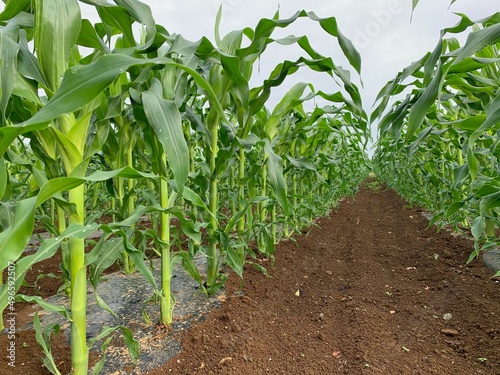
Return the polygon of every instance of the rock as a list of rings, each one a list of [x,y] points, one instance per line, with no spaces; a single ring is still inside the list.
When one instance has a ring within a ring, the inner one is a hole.
[[[453,318],[452,314],[448,313],[447,313],[443,315],[443,319],[447,321],[451,320]]]
[[[459,332],[457,330],[444,328],[445,329],[441,329],[441,333],[446,335],[449,336],[455,336],[459,335]]]
[[[453,254],[450,250],[446,249],[443,250],[443,254],[445,257],[449,257],[453,256]]]
[[[500,271],[500,249],[494,249],[483,253],[483,260],[485,264],[488,268],[494,272],[496,272]]]

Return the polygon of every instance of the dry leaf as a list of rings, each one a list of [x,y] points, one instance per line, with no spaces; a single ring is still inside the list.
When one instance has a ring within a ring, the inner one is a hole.
[[[300,296],[300,290],[298,290],[295,292],[295,296],[298,297]]]
[[[338,359],[339,358],[343,357],[342,356],[341,352],[339,351],[334,351],[332,354],[333,357]]]
[[[391,310],[390,313],[390,314],[394,314],[397,312],[395,310]]]

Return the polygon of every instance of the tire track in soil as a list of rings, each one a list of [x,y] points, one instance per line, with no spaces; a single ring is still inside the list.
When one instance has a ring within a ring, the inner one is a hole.
[[[163,367],[149,374],[399,374],[500,374],[500,333],[498,319],[500,308],[500,285],[489,279],[491,275],[479,260],[464,267],[472,246],[470,241],[426,228],[428,222],[417,209],[408,208],[391,190],[376,192],[362,188],[355,199],[345,199],[329,218],[318,219],[318,226],[304,231],[295,241],[282,242],[277,246],[275,267],[271,267],[263,260],[272,278],[265,278],[253,268],[247,266],[242,295],[239,280],[231,275],[226,292],[227,299],[222,308],[211,313],[205,322],[197,325],[185,334],[183,342],[184,350]],[[447,322],[443,318],[444,313],[451,313],[454,317]],[[488,358],[485,364],[478,363],[477,358]]]

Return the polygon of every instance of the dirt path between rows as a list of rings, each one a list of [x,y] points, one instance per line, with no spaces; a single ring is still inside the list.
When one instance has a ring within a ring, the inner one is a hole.
[[[473,243],[445,232],[437,234],[435,228],[426,229],[428,222],[419,210],[408,207],[394,192],[386,190],[374,191],[363,187],[354,199],[346,199],[330,217],[319,220],[318,225],[292,241],[279,244],[274,268],[268,267],[271,278],[267,278],[253,268],[247,268],[242,295],[239,280],[232,275],[226,290],[226,302],[183,336],[183,351],[163,367],[148,374],[385,374],[454,374],[500,374],[500,283],[490,279],[492,274],[479,259],[465,267]]]

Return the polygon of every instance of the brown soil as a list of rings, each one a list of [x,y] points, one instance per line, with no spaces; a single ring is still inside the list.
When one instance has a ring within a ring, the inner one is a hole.
[[[456,237],[447,232],[437,233],[434,228],[426,229],[428,222],[419,210],[408,207],[390,190],[373,191],[362,187],[355,199],[347,199],[327,218],[319,219],[318,226],[305,231],[293,241],[282,242],[277,247],[274,267],[262,259],[271,277],[266,277],[251,266],[246,269],[243,289],[237,276],[231,274],[225,291],[226,299],[221,309],[212,311],[205,322],[199,323],[182,335],[183,351],[164,366],[148,374],[398,374],[451,374],[455,375],[486,374],[500,374],[500,283],[490,278],[492,274],[479,259],[465,266],[473,244],[468,240]],[[41,353],[31,332],[25,331],[16,336],[16,369],[8,368],[5,354],[0,359],[1,373],[30,375],[48,373],[41,366]],[[69,356],[61,334],[52,346],[64,373],[69,372]],[[26,315],[34,310],[29,306],[19,307],[18,315]],[[6,334],[0,337],[0,348],[8,348]],[[451,319],[445,321],[444,314],[451,314]],[[57,279],[42,279],[47,282]]]

